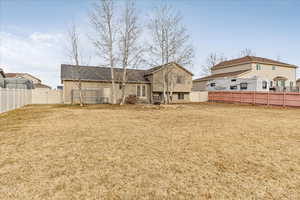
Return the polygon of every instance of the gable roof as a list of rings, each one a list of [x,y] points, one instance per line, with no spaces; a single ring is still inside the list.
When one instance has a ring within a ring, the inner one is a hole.
[[[36,83],[35,85],[34,83],[34,88],[46,88],[51,89],[51,87],[47,85],[40,83]]]
[[[79,66],[62,64],[61,67],[61,80],[79,80],[79,78],[84,81],[111,81],[111,68],[109,67],[86,66]],[[146,72],[146,70],[131,69],[127,69],[127,76],[128,82],[149,82],[144,76]],[[122,75],[123,69],[119,68],[114,68],[115,76],[115,80],[117,81],[121,81],[122,79]]]
[[[180,68],[182,69],[193,76],[193,73],[192,73],[185,68],[178,64],[174,62],[171,62],[167,64],[154,67],[147,70],[146,75],[149,75],[154,73],[160,70],[164,67],[168,66],[169,65],[175,65]]]
[[[36,79],[41,82],[42,81],[38,78],[28,73],[5,73],[5,76],[8,78],[15,78],[19,76],[27,75],[35,79]]]
[[[215,78],[230,77],[236,77],[242,74],[249,72],[251,70],[239,70],[241,71],[229,72],[225,73],[215,74],[208,76],[200,78],[193,80],[194,82],[207,81]]]
[[[221,62],[218,64],[212,67],[212,70],[220,69],[228,67],[231,67],[236,65],[252,63],[269,64],[282,66],[286,67],[297,68],[297,66],[277,61],[270,59],[260,57],[250,56],[246,56],[241,58],[225,61]]]
[[[111,82],[111,69],[110,67],[88,66],[78,66],[74,65],[62,64],[61,67],[61,79],[62,81],[67,80],[79,80],[79,78],[84,81],[102,81]],[[150,83],[146,76],[154,73],[158,71],[168,65],[161,65],[163,66],[159,66],[151,68],[147,70],[139,69],[127,69],[127,78],[129,83]],[[115,78],[116,81],[120,81],[122,80],[123,70],[122,68],[114,68]],[[193,74],[181,66],[175,63],[171,63],[181,68],[185,71],[192,75],[194,75]]]

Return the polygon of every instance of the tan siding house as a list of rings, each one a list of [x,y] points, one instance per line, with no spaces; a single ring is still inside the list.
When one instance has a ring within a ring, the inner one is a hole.
[[[214,66],[211,70],[212,74],[208,76],[197,79],[193,81],[193,90],[199,91],[206,90],[206,86],[208,81],[210,80],[226,78],[251,78],[255,76],[268,81],[271,87],[296,87],[296,72],[297,66],[265,58],[250,56],[240,58],[222,62]]]
[[[161,100],[163,96],[163,74],[168,74],[170,84],[167,87],[169,93],[172,94],[172,102],[187,102],[191,99],[189,97],[192,86],[192,76],[193,74],[181,66],[175,63],[169,63],[169,64],[152,68],[148,70],[127,69],[127,83],[125,89],[126,96],[132,95],[136,95],[141,103],[152,103],[154,94],[155,95],[159,96]],[[83,90],[89,90],[102,91],[102,95],[108,97],[111,101],[112,97],[112,89],[110,68],[102,67],[84,66],[64,65],[61,65],[61,78],[63,86],[63,93],[64,103],[68,104],[71,103],[79,103],[74,101],[74,91],[78,90],[78,85],[80,79],[81,81]],[[122,69],[118,68],[114,69],[116,83],[115,92],[118,102],[121,102],[122,89],[121,85]]]
[[[28,73],[7,73],[5,74],[6,78],[21,78],[28,79],[26,80],[32,81],[33,84],[35,89],[48,90],[49,90],[52,88],[49,86],[41,83],[43,82],[38,78]]]

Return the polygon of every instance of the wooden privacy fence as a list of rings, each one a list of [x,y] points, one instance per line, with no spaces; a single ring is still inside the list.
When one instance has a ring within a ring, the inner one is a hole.
[[[208,93],[208,97],[209,101],[218,102],[242,103],[253,104],[268,105],[283,106],[300,107],[300,93],[296,93],[276,92],[234,92],[222,91],[218,91],[216,92],[210,92]]]

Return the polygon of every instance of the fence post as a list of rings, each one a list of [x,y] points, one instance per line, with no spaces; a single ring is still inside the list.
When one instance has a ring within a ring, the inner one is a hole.
[[[9,97],[10,93],[9,95],[9,90],[10,89],[6,88],[6,96],[7,96],[6,100],[6,104],[7,108],[6,106],[6,111],[10,110],[9,109]]]
[[[269,107],[270,101],[269,103],[270,99],[270,92],[268,90],[267,100],[267,104]]]
[[[283,107],[285,107],[286,102],[284,101],[286,101],[285,97],[286,99],[285,90],[283,93]]]
[[[253,104],[256,105],[256,91],[254,91],[253,96]]]
[[[239,92],[240,96],[240,103],[242,103],[242,92]]]

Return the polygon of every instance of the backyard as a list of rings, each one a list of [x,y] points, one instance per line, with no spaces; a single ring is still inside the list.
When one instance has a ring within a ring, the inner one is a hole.
[[[257,106],[205,103],[197,104],[159,106],[119,106],[101,105],[84,107],[59,105],[29,106],[0,115],[0,199],[148,199],[290,199],[300,199],[300,109],[284,108],[272,108]]]

